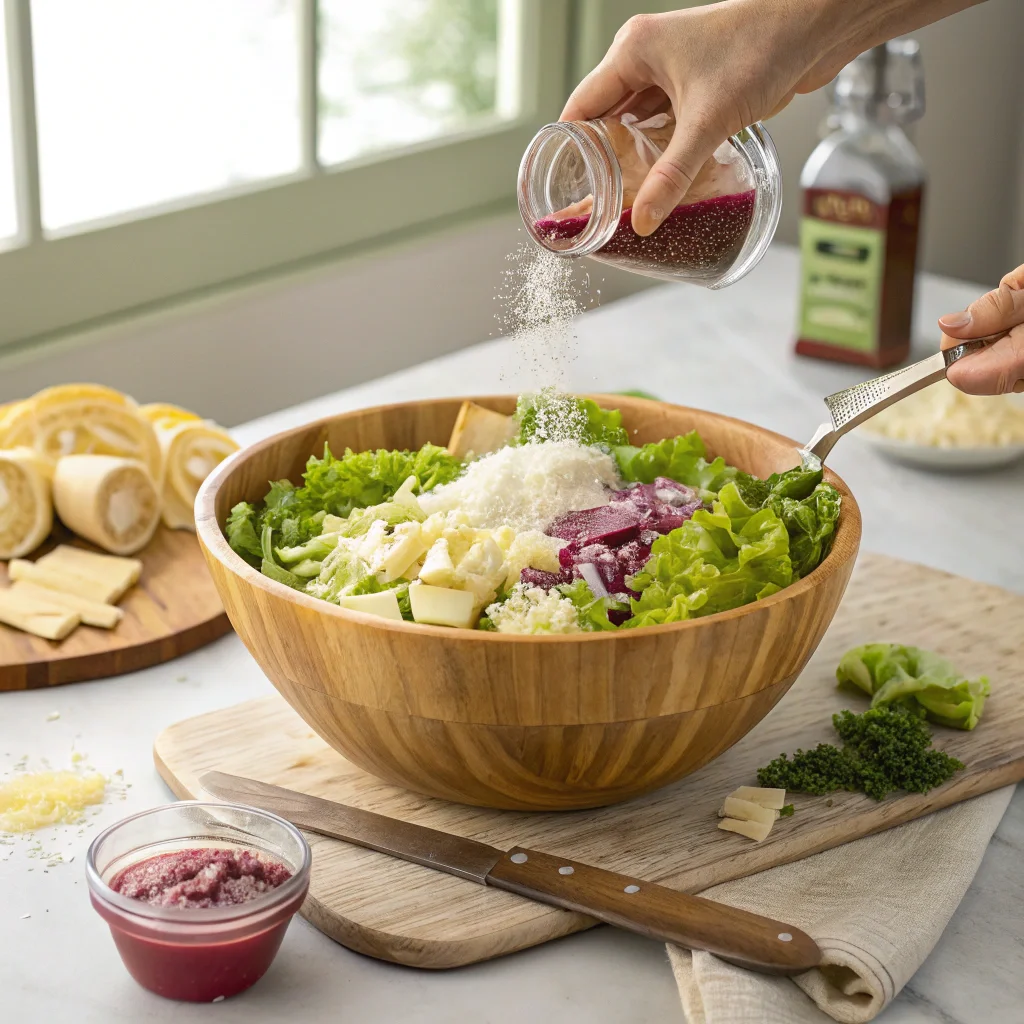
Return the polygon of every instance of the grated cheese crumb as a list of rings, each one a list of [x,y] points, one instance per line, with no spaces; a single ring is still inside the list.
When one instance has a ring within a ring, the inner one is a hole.
[[[506,602],[489,606],[486,613],[498,632],[518,634],[570,634],[583,632],[575,605],[555,590],[547,591],[539,587],[524,587],[520,585],[514,588]]]

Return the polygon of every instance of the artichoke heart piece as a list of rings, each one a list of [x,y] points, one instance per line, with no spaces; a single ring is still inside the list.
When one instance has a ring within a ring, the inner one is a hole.
[[[52,527],[51,468],[48,462],[40,457],[30,448],[21,447],[6,451],[0,451],[0,560],[24,557],[45,541]]]
[[[152,538],[160,519],[161,506],[157,489],[145,466],[133,460],[104,455],[73,455],[61,459],[57,465],[53,482],[54,503],[59,517],[72,531],[112,554],[127,555],[137,552]]]

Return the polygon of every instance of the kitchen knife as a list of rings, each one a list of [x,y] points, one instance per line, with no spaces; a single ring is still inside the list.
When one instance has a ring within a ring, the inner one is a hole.
[[[789,925],[625,875],[520,847],[505,851],[473,840],[261,782],[218,772],[207,772],[199,780],[204,790],[221,800],[251,805],[277,814],[300,828],[572,911],[651,938],[709,952],[747,969],[774,974],[796,974],[818,966],[822,954],[810,936]]]

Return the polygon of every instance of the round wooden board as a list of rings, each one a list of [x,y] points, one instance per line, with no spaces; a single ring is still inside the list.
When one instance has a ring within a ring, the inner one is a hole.
[[[118,603],[126,615],[112,631],[80,625],[62,642],[45,640],[0,624],[0,691],[38,688],[117,675],[151,667],[197,649],[230,631],[231,627],[194,534],[160,527],[150,544],[136,556],[144,562],[141,579]],[[59,543],[88,546],[59,528],[42,549],[32,555],[33,559]],[[0,562],[0,586],[7,586],[6,564]]]

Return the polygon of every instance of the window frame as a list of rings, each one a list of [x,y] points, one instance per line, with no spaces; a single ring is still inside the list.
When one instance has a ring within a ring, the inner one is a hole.
[[[493,207],[512,198],[520,156],[539,125],[558,116],[573,65],[570,45],[573,0],[500,0],[515,10],[520,59],[518,116],[397,150],[387,150],[336,166],[322,167],[317,160],[316,0],[300,0],[301,115],[303,167],[297,174],[197,196],[58,232],[43,232],[41,225],[29,0],[3,0],[6,19],[20,238],[0,255],[0,352],[23,347],[121,315],[314,260],[325,259]]]

